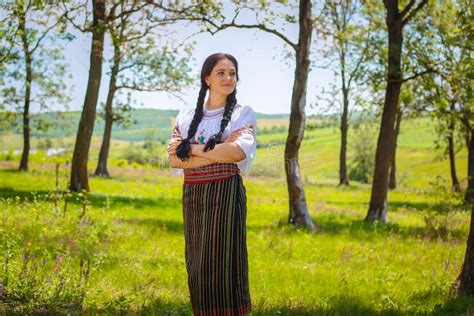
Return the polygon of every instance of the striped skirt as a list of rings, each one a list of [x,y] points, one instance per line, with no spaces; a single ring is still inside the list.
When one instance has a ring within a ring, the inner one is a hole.
[[[210,166],[185,170],[184,174],[183,195],[183,211],[185,242],[185,256],[189,291],[194,315],[242,315],[250,312],[252,308],[249,291],[247,250],[246,245],[246,191],[236,164],[215,164]]]

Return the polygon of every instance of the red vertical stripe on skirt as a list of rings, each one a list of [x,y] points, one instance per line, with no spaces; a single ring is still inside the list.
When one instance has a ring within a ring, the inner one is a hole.
[[[246,201],[245,190],[240,175],[236,174],[228,179],[191,184],[187,183],[183,184],[183,211],[185,235],[185,246],[186,266],[188,274],[188,283],[194,315],[239,315],[250,312],[252,308],[248,282],[248,266],[246,240]]]

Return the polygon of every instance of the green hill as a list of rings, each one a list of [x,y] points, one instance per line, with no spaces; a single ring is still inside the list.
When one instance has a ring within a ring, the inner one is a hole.
[[[179,111],[175,110],[147,109],[134,109],[131,113],[131,123],[128,127],[116,123],[113,128],[112,135],[112,139],[131,141],[142,141],[150,137],[155,140],[160,141],[166,141],[169,137],[172,125]],[[72,111],[68,112],[50,112],[31,115],[32,136],[42,138],[48,137],[52,138],[59,137],[69,137],[74,136],[78,125],[81,113],[77,111]],[[257,119],[269,120],[288,119],[289,114],[272,114],[256,113]],[[104,129],[105,122],[101,115],[97,115],[94,127],[94,135],[101,136]],[[21,134],[21,118],[17,118],[14,130],[15,134]],[[42,126],[49,126],[48,130],[43,130]]]

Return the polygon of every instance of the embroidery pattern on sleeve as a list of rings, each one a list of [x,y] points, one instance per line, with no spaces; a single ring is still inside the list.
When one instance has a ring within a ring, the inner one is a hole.
[[[172,135],[172,139],[181,139],[182,137],[181,132],[178,126],[175,126],[173,129]]]
[[[248,122],[245,126],[240,129],[243,133],[247,133],[252,135],[255,136],[254,128],[253,124],[249,123]]]
[[[199,134],[198,137],[198,143],[200,144],[204,144],[205,135],[204,137],[204,135],[205,129],[202,129]]]

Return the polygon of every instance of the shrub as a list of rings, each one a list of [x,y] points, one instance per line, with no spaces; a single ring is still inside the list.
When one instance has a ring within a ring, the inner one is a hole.
[[[45,139],[40,139],[38,142],[37,148],[42,151],[46,152],[51,148],[53,148],[53,144],[51,139],[49,138],[43,138]]]
[[[128,166],[128,164],[127,160],[123,159],[117,159],[112,161],[112,165],[118,167],[124,167]]]
[[[14,152],[12,148],[10,148],[6,154],[2,155],[3,160],[10,161],[14,161],[15,159],[15,157]]]
[[[352,146],[355,153],[352,164],[350,168],[349,175],[350,179],[364,183],[369,183],[373,174],[374,165],[375,161],[375,147],[373,139],[370,132],[366,128],[362,128],[357,130],[357,134],[352,143]]]
[[[135,164],[144,164],[146,163],[146,159],[144,154],[143,151],[132,143],[130,143],[125,150],[121,158],[125,159],[128,163],[130,165]]]
[[[430,188],[428,192],[426,192],[429,198],[427,210],[425,210],[424,221],[426,225],[428,237],[432,239],[438,239],[447,240],[451,236],[453,229],[458,225],[457,220],[458,216],[457,215],[463,211],[463,193],[451,192],[444,177],[438,176],[430,182]],[[463,224],[462,218],[459,224]]]

